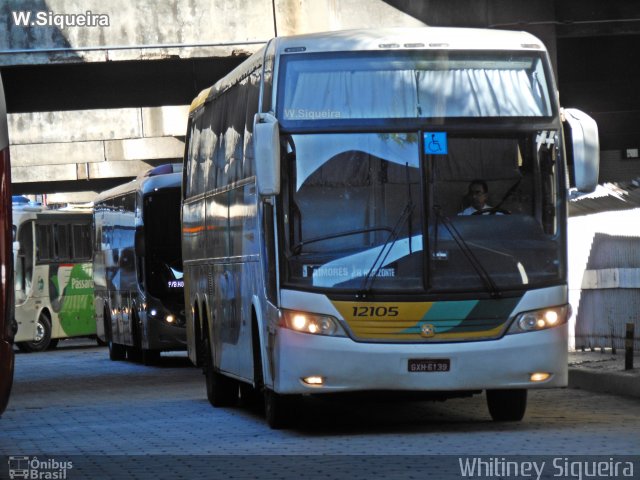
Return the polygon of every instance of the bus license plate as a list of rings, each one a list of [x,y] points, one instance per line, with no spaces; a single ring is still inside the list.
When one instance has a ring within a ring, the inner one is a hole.
[[[408,372],[446,372],[450,371],[450,359],[409,359],[408,364]]]

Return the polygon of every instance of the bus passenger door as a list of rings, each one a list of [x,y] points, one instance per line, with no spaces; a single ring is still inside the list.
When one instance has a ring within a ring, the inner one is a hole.
[[[33,283],[34,264],[35,258],[34,238],[33,234],[34,224],[33,220],[20,225],[17,234],[17,240],[14,244],[15,272],[14,276],[15,286],[15,317],[18,329],[15,338],[15,342],[28,341],[32,341],[35,335],[35,331],[36,325],[35,318],[37,314],[35,305]]]

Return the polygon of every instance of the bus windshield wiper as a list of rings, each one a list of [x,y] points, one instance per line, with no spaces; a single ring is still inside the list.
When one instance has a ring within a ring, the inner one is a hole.
[[[363,282],[363,291],[369,291],[378,274],[383,266],[385,261],[392,249],[405,222],[408,222],[408,230],[409,256],[412,252],[412,215],[415,205],[413,202],[411,191],[409,163],[405,162],[405,183],[407,191],[408,202],[405,207],[389,236],[385,242]],[[390,241],[391,243],[386,253],[385,250]]]
[[[451,235],[458,247],[467,259],[478,276],[484,284],[491,297],[500,297],[502,294],[490,275],[473,252],[466,241],[455,227],[449,218],[441,214],[440,208],[436,206],[434,209],[436,216],[436,224],[441,223]]]
[[[357,229],[331,234],[315,237],[301,241],[294,245],[291,249],[293,254],[296,255],[300,254],[303,247],[306,245],[331,239],[347,236],[378,231],[385,231],[392,232],[392,228],[386,227],[374,227]]]
[[[363,281],[362,290],[366,292],[370,291],[374,281],[383,266],[385,261],[398,238],[400,231],[404,225],[411,216],[415,207],[415,205],[410,198],[409,200],[389,235],[382,246],[369,271]]]

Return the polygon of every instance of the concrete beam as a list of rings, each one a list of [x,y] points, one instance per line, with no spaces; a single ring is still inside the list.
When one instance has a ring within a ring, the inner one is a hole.
[[[77,169],[76,164],[66,164],[64,165],[45,165],[23,166],[12,166],[11,171],[12,179],[12,183],[46,182],[51,180],[62,181],[77,180]]]
[[[105,160],[109,162],[118,161],[154,159],[165,159],[182,158],[184,151],[184,143],[178,139],[173,137],[158,137],[154,138],[146,138],[106,141],[105,144]]]
[[[93,180],[105,178],[134,177],[161,161],[181,161],[184,150],[183,139],[186,133],[188,106],[165,106],[167,107],[111,109],[55,112],[35,112],[9,115],[9,127],[11,144],[13,183],[24,183],[79,180]]]
[[[140,108],[105,109],[9,114],[8,122],[11,145],[45,143],[82,142],[101,140],[113,140],[146,137],[185,136],[188,116],[188,106],[172,106]]]
[[[98,163],[88,164],[89,174],[90,178],[92,179],[101,178],[99,179],[126,177],[135,177],[147,171],[155,165],[151,162],[149,163],[142,161],[130,161],[113,161]],[[181,158],[176,157],[175,159],[167,158],[165,163],[182,162]]]
[[[185,136],[186,132],[189,106],[168,106],[153,108],[141,108],[143,132],[143,137],[180,136]]]
[[[249,4],[243,0],[229,0],[214,2],[206,0],[139,0],[132,2],[125,0],[47,0],[47,2],[15,2],[4,22],[0,23],[0,38],[6,39],[0,51],[0,65],[116,61],[169,58],[173,56],[188,58],[199,56],[229,56],[239,48],[257,49],[267,40],[274,36],[272,5],[271,0],[252,0]]]
[[[19,145],[11,146],[11,155],[12,171],[17,167],[30,167],[52,165],[50,166],[58,165],[94,162],[101,162],[105,160],[104,149],[104,143],[100,141],[92,141],[88,142],[56,143],[46,143]],[[12,177],[13,182],[19,181]],[[34,181],[32,180],[22,180],[25,181]]]
[[[87,191],[47,194],[46,200],[48,204],[61,203],[87,203],[92,201],[96,197],[99,192],[92,190],[87,190]]]
[[[141,110],[137,108],[128,108],[124,109],[111,109],[21,113],[8,115],[10,140],[12,145],[44,143],[80,142],[128,138],[136,138],[142,136],[142,129]]]
[[[22,6],[18,1],[4,22],[0,23],[0,38],[6,39],[5,47],[0,49],[0,66],[11,65],[166,59],[170,58],[225,57],[240,53],[252,53],[274,36],[353,28],[393,26],[417,26],[423,23],[382,0],[251,0],[229,0],[214,2],[206,0],[138,0],[134,3],[123,0],[48,0],[45,6],[33,1]]]
[[[384,1],[376,0],[368,0],[364,2],[360,0],[275,0],[277,31],[278,36],[293,35],[297,34],[358,28],[393,27],[416,27],[426,25],[422,21],[417,19]]]
[[[135,176],[142,171],[137,161],[181,161],[184,150],[184,142],[174,137],[155,137],[149,138],[101,141],[20,145],[11,147],[12,163],[12,179],[14,183],[73,180],[129,176]],[[47,167],[52,170],[46,174]],[[88,168],[88,178],[86,173]]]

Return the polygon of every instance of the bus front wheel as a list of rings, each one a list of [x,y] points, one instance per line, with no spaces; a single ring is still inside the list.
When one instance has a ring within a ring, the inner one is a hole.
[[[277,393],[270,389],[265,388],[264,393],[265,415],[267,423],[272,429],[278,429],[290,427],[292,425],[296,412],[296,396],[292,395],[282,395]]]
[[[36,324],[36,333],[33,341],[27,342],[18,342],[17,345],[20,350],[24,352],[41,352],[46,350],[50,345],[52,341],[51,338],[51,321],[49,315],[44,311],[40,313],[40,314]],[[53,346],[58,343],[56,341]]]
[[[507,390],[487,390],[486,393],[488,408],[491,416],[494,421],[520,421],[524,416],[526,410],[527,400],[527,389],[509,389]]]

